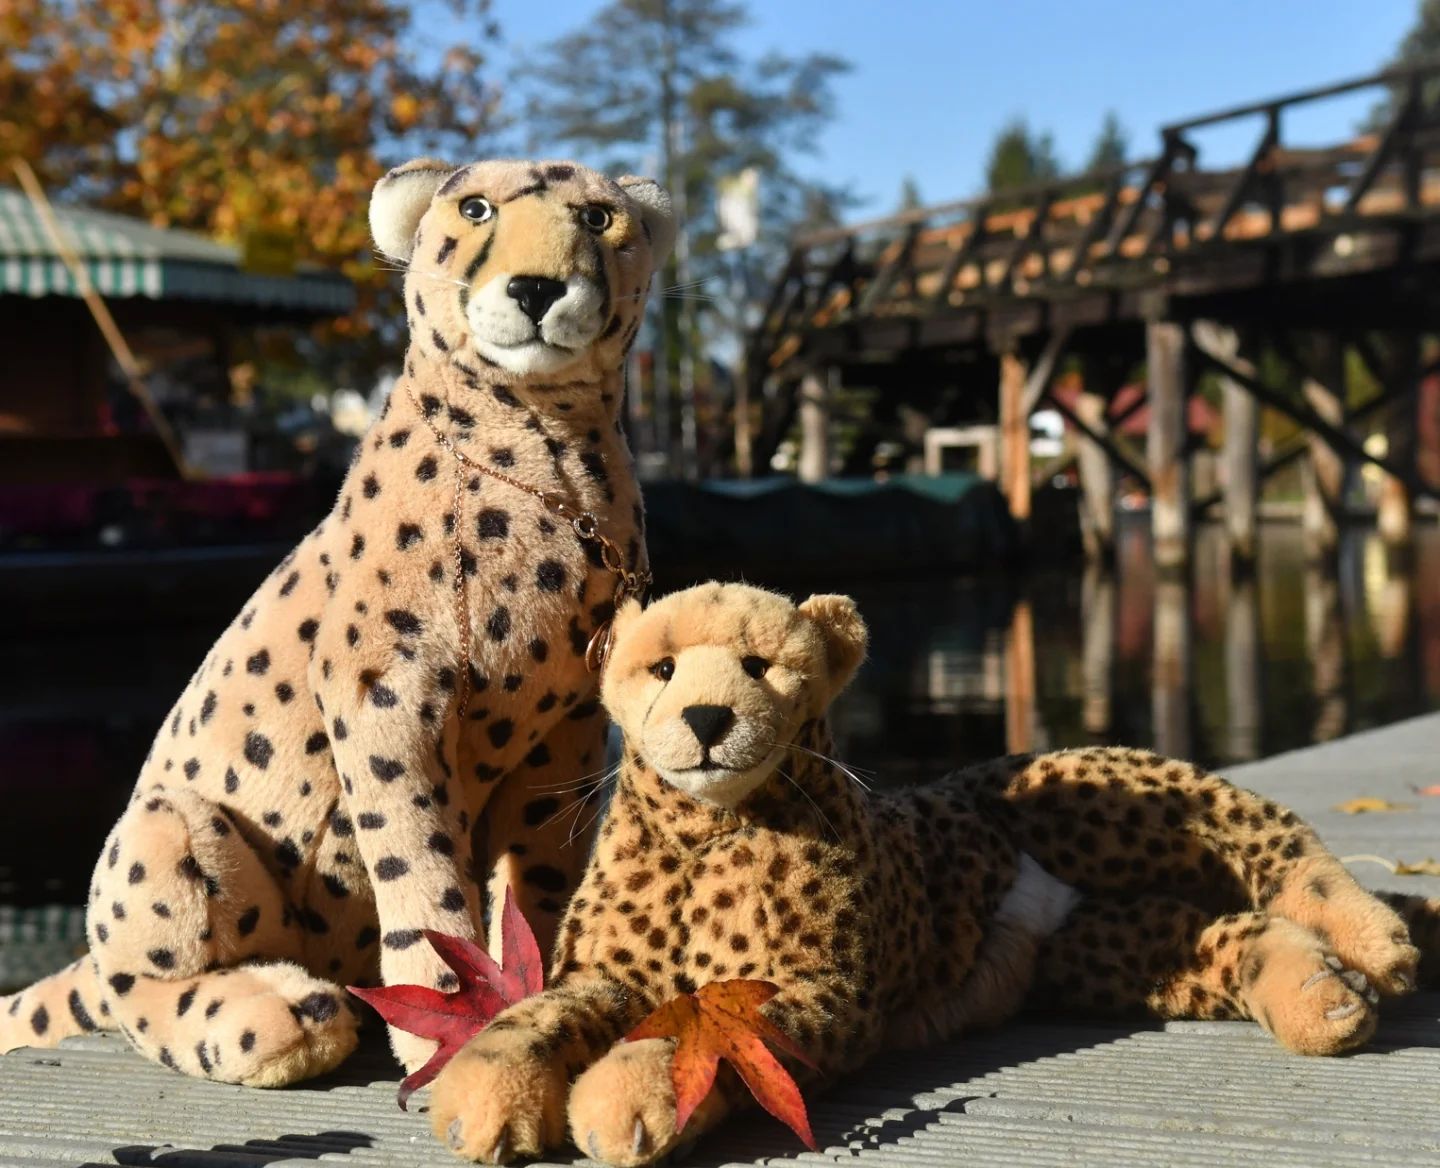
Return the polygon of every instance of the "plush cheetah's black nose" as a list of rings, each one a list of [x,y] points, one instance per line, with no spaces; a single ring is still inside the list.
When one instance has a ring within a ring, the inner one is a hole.
[[[531,276],[517,276],[511,278],[507,285],[507,294],[516,301],[525,315],[538,325],[552,305],[565,294],[566,284],[562,281],[550,278]]]
[[[692,705],[683,709],[681,715],[702,746],[707,747],[714,745],[724,734],[734,720],[734,713],[730,707],[714,705]]]

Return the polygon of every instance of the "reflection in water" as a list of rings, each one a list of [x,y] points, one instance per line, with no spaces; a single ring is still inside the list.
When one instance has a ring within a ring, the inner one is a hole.
[[[1154,610],[1152,696],[1153,719],[1152,746],[1161,753],[1176,757],[1189,757],[1192,752],[1191,716],[1192,632],[1189,589],[1182,583],[1171,579],[1161,579],[1154,586]]]
[[[1252,575],[1221,582],[1228,585],[1224,642],[1226,711],[1225,758],[1235,761],[1259,758],[1263,702],[1260,618],[1256,583]]]
[[[1332,572],[1307,565],[1298,527],[1267,525],[1255,575],[1231,580],[1219,527],[1200,530],[1192,586],[1155,579],[1143,526],[1122,524],[1115,572],[1077,565],[1011,585],[997,580],[858,585],[853,589],[873,630],[872,659],[843,703],[839,726],[842,748],[859,763],[895,781],[919,781],[1004,751],[1099,743],[1139,744],[1214,766],[1250,760],[1440,708],[1440,530],[1425,528],[1409,565],[1390,564],[1372,532],[1345,531]],[[919,649],[923,668],[909,666]]]
[[[1345,631],[1341,612],[1339,579],[1328,570],[1311,565],[1305,572],[1305,614],[1306,644],[1312,666],[1315,709],[1310,738],[1316,742],[1329,741],[1343,734],[1348,720],[1345,677]]]
[[[1110,574],[1078,564],[1026,578],[788,581],[788,592],[850,591],[872,628],[872,656],[840,703],[835,721],[841,756],[887,783],[919,782],[1010,750],[1102,743],[1150,746],[1213,766],[1268,755],[1440,707],[1440,529],[1423,526],[1410,564],[1391,565],[1371,533],[1346,531],[1333,574],[1307,568],[1298,527],[1268,525],[1262,533],[1254,579],[1231,584],[1218,527],[1200,530],[1192,589],[1154,580],[1144,525],[1130,521],[1119,528],[1116,569]],[[138,766],[165,711],[233,608],[228,600],[213,622],[22,636],[0,643],[7,668],[0,684],[0,902],[78,901],[105,833],[126,801]]]

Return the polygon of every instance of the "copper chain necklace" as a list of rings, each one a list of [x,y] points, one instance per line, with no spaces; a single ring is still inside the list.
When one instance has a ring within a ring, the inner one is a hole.
[[[626,569],[623,551],[601,530],[599,518],[591,512],[577,509],[557,493],[544,491],[475,460],[458,448],[421,407],[408,385],[407,392],[417,412],[438,442],[455,460],[453,551],[455,578],[456,614],[460,640],[460,657],[458,713],[462,720],[466,713],[470,691],[470,645],[472,636],[460,519],[465,487],[465,468],[470,469],[527,494],[538,500],[548,511],[569,524],[579,539],[597,546],[602,566],[617,578],[612,606],[616,612],[627,598],[644,595],[654,581],[648,568]],[[585,656],[587,667],[593,672],[603,669],[611,646],[613,616],[597,626],[587,645]]]

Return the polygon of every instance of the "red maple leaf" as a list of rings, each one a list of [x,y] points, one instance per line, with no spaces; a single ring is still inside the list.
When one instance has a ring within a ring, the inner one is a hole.
[[[451,994],[415,984],[373,988],[347,987],[350,992],[374,1008],[389,1025],[438,1043],[436,1051],[424,1065],[401,1082],[397,1100],[405,1110],[409,1096],[432,1081],[459,1049],[507,1006],[541,991],[544,978],[542,959],[533,933],[508,888],[502,918],[502,964],[498,965],[485,950],[473,942],[427,929],[423,935],[458,978],[460,988]]]
[[[767,1042],[815,1070],[813,1062],[785,1034],[759,1012],[759,1007],[780,992],[774,983],[746,978],[707,983],[694,994],[683,994],[659,1007],[626,1036],[626,1041],[653,1038],[676,1038],[676,1047],[672,1062],[672,1080],[677,1106],[676,1129],[680,1132],[712,1087],[721,1057],[730,1063],[762,1107],[793,1130],[809,1149],[817,1150],[804,1102],[796,1083],[766,1046]]]

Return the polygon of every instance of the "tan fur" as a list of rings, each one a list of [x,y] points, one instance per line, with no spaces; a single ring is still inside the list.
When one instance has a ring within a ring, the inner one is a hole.
[[[355,1021],[337,984],[384,981],[448,986],[453,978],[420,938],[425,928],[474,938],[482,931],[482,901],[511,887],[547,947],[588,849],[585,835],[566,846],[578,779],[603,767],[603,716],[583,652],[594,630],[612,615],[615,581],[591,544],[529,494],[457,464],[430,427],[471,458],[593,514],[632,570],[644,565],[641,501],[619,422],[625,355],[637,331],[665,223],[663,198],[646,187],[641,202],[604,176],[568,163],[482,163],[460,170],[422,159],[381,180],[372,214],[379,246],[411,261],[404,289],[412,336],[402,378],[358,453],[333,512],[282,562],[208,654],[165,722],[96,868],[88,910],[89,957],[0,1004],[0,1049],[51,1042],[93,1026],[120,1027],[145,1055],[197,1076],[276,1086],[329,1069],[353,1047]],[[565,284],[512,363],[495,338],[533,324],[507,286],[514,277],[542,277]],[[394,1049],[410,1068],[427,1058],[432,1044],[396,1033]],[[470,641],[462,646],[456,607],[456,570],[464,571]],[[487,286],[500,295],[479,325],[466,306]],[[482,196],[497,212],[483,224],[466,219],[458,208]],[[582,210],[602,204],[612,218],[602,232],[585,226]],[[469,660],[468,709],[459,719],[461,658]],[[556,348],[546,331],[560,314],[568,348]]]
[[[882,1045],[931,1041],[1002,1021],[1021,1006],[1028,986],[1037,1004],[1185,1017],[1256,1017],[1292,1050],[1331,1054],[1359,1043],[1373,1030],[1375,991],[1405,989],[1418,959],[1399,917],[1360,889],[1292,813],[1191,767],[1144,752],[1103,749],[1004,759],[918,790],[867,794],[833,761],[824,711],[864,656],[865,628],[848,599],[816,597],[799,606],[753,587],[709,584],[622,613],[602,696],[625,737],[624,767],[589,868],[567,911],[547,991],[507,1009],[435,1081],[430,1108],[435,1131],[464,1157],[492,1162],[542,1154],[556,1143],[554,1116],[566,1112],[571,1140],[594,1158],[619,1166],[649,1163],[718,1122],[747,1096],[726,1073],[683,1133],[675,1131],[669,1041],[615,1044],[658,1004],[713,980],[753,976],[779,985],[767,1012],[829,1077],[859,1065]],[[1328,935],[1275,914],[1275,905],[1326,925]],[[695,712],[705,706],[729,710],[728,720]],[[1083,894],[1073,907],[1065,884]]]

